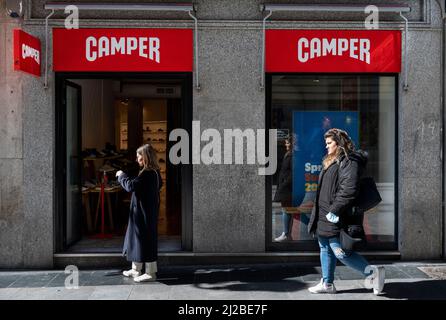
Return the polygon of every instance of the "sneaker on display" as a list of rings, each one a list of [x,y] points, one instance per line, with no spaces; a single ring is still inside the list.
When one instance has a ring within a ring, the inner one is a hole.
[[[319,283],[316,285],[309,288],[308,287],[308,291],[314,294],[319,294],[323,293],[334,294],[336,293],[336,289],[334,285],[335,284],[331,284],[325,283],[324,282],[322,278]]]

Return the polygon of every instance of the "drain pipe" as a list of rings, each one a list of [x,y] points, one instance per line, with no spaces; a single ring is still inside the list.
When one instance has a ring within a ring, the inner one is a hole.
[[[262,29],[263,33],[263,37],[262,42],[263,40],[262,49],[262,59],[261,78],[261,83],[260,88],[262,91],[265,87],[265,38],[266,20],[272,15],[272,11],[269,11],[268,15],[264,17],[263,22]],[[264,6],[262,4],[261,9],[262,12],[264,10]]]
[[[408,25],[408,19],[404,16],[403,16],[402,12],[399,12],[399,14],[405,21],[404,43],[404,83],[403,88],[406,92],[407,91],[409,87],[408,84],[408,67],[407,69],[408,63],[407,59],[408,61],[407,55],[408,57],[407,51],[408,45],[407,45]]]
[[[48,89],[48,21],[50,17],[54,14],[54,10],[51,10],[51,12],[45,19],[45,74],[44,85],[44,89]]]
[[[199,81],[199,74],[198,55],[198,21],[196,17],[190,12],[192,11],[188,11],[189,16],[194,20],[195,28],[194,42],[195,42],[194,46],[195,48],[195,65],[196,85],[196,89],[199,91],[201,88]]]
[[[445,74],[446,58],[446,45],[445,41],[446,33],[446,19],[445,12],[446,8],[443,8],[440,0],[436,0],[436,1],[440,8],[442,17],[442,42],[441,67],[441,125],[440,138],[441,142],[440,146],[441,150],[440,153],[440,157],[442,164],[442,180],[441,184],[442,204],[442,221],[441,225],[442,235],[442,259],[446,259],[446,226],[445,203],[445,165],[444,161],[445,157],[444,150],[445,137],[444,133],[445,119],[445,94],[446,90],[445,86],[446,82],[445,80],[446,76]]]

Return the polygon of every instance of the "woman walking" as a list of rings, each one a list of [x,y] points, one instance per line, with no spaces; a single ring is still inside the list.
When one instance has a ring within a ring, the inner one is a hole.
[[[137,149],[137,161],[141,169],[137,177],[133,179],[130,178],[121,170],[116,173],[119,182],[124,189],[128,192],[132,192],[128,225],[125,237],[123,249],[123,255],[126,256],[127,260],[132,262],[132,269],[123,272],[124,276],[134,278],[134,282],[152,281],[156,280],[157,264],[158,239],[157,230],[160,200],[159,195],[159,191],[162,186],[162,182],[155,150],[151,145],[147,144]],[[145,273],[142,274],[143,265],[145,262]]]
[[[380,294],[384,286],[384,267],[371,267],[363,257],[354,251],[343,249],[341,245],[340,236],[341,230],[347,228],[348,218],[352,215],[353,203],[358,191],[359,178],[367,163],[367,157],[365,153],[359,151],[355,151],[353,142],[346,131],[334,128],[327,131],[324,136],[327,152],[323,160],[323,169],[320,174],[315,203],[308,226],[308,232],[317,236],[320,249],[320,258],[322,270],[322,278],[318,284],[308,289],[311,293],[337,293],[333,282],[337,259],[347,266],[351,267],[367,277],[375,294]]]

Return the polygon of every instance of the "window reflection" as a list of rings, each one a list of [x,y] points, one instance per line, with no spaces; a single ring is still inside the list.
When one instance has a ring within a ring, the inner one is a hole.
[[[357,148],[367,151],[369,155],[366,174],[375,178],[383,200],[378,206],[365,214],[364,225],[370,249],[375,244],[394,243],[395,239],[395,84],[395,76],[357,75],[284,75],[272,77],[271,128],[278,129],[278,169],[272,180],[272,242],[294,243],[313,239],[307,232],[307,225],[315,199],[318,177],[321,170],[322,157],[326,154],[323,135],[329,128],[335,127],[347,129]]]

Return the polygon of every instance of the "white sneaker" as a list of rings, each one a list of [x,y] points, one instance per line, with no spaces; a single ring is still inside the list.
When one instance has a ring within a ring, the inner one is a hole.
[[[314,294],[325,293],[332,294],[336,294],[336,292],[337,292],[335,287],[334,284],[330,284],[326,283],[323,282],[323,279],[321,279],[319,283],[316,285],[309,288],[308,287],[308,291]]]
[[[123,275],[127,277],[135,278],[140,276],[141,274],[142,273],[133,269],[131,269],[129,270],[123,271]]]
[[[274,239],[274,241],[279,242],[288,240],[292,240],[293,239],[289,236],[286,236],[284,232],[280,235],[280,236]]]
[[[373,292],[376,296],[377,295],[381,294],[384,288],[385,282],[385,268],[382,266],[376,266],[376,270],[375,268],[374,271],[372,278],[371,276],[371,287],[373,288]]]
[[[139,283],[140,282],[146,282],[155,281],[156,279],[156,274],[149,274],[145,273],[141,275],[135,278],[134,277],[134,281]]]

